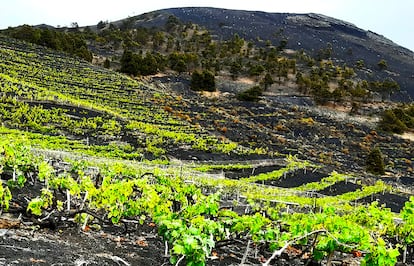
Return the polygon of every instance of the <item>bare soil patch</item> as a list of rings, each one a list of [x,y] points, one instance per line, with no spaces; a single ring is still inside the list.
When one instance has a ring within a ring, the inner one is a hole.
[[[404,206],[405,202],[409,200],[409,197],[405,195],[400,195],[389,193],[377,193],[361,199],[356,202],[361,203],[369,203],[374,201],[378,201],[380,205],[385,204],[387,208],[390,208],[392,212],[394,212],[399,213]]]
[[[253,85],[257,83],[253,80],[254,79],[243,77],[239,78],[238,77],[237,82],[239,82],[245,84]]]
[[[338,182],[331,186],[325,188],[325,189],[318,191],[318,193],[325,195],[331,196],[335,196],[340,195],[345,193],[354,191],[362,188],[362,186],[354,183],[342,181],[340,182]]]
[[[30,228],[8,229],[1,229],[0,248],[0,265],[109,265],[160,265],[169,259],[163,257],[163,241],[154,232],[147,230],[137,231],[122,235],[118,233],[114,232],[97,231],[83,232],[76,227],[72,227],[53,230],[48,229],[32,230]]]
[[[401,135],[400,136],[401,138],[406,139],[412,141],[414,141],[414,132],[406,132]]]
[[[321,180],[323,178],[327,176],[327,174],[325,173],[314,171],[305,171],[299,170],[292,173],[290,173],[283,177],[277,180],[270,180],[264,181],[264,184],[269,185],[287,188],[291,188],[298,187],[305,184],[313,182],[317,182]],[[262,183],[261,181],[258,183]]]
[[[249,168],[239,169],[235,169],[227,171],[223,171],[226,178],[233,179],[246,178],[250,176],[257,175],[263,173],[265,173],[277,170],[281,168],[280,166],[259,166],[261,167]]]

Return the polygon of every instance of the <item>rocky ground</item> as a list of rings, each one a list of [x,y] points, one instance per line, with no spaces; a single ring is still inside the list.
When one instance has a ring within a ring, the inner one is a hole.
[[[45,228],[41,229],[33,228],[29,226],[20,225],[15,229],[0,229],[1,238],[0,243],[0,265],[109,265],[161,265],[169,259],[163,256],[163,241],[157,236],[155,228],[148,226],[126,233],[122,233],[123,228],[113,228],[96,231],[90,230],[87,232],[83,231],[76,227],[60,228],[60,227],[53,230]]]
[[[280,92],[277,85],[271,88],[259,102],[245,102],[236,100],[235,95],[251,86],[250,82],[219,79],[217,83],[218,90],[216,94],[204,95],[193,92],[189,88],[183,77],[162,77],[151,80],[155,85],[162,83],[164,88],[168,88],[169,93],[182,97],[182,102],[172,106],[176,111],[186,115],[190,118],[193,124],[198,124],[217,135],[251,148],[265,148],[276,156],[291,154],[297,154],[299,158],[322,164],[326,167],[342,172],[351,172],[361,175],[365,168],[365,158],[371,148],[378,146],[384,155],[384,159],[387,166],[387,173],[391,181],[399,177],[413,177],[414,165],[411,159],[414,152],[414,146],[409,138],[384,133],[377,130],[376,125],[379,113],[383,110],[384,103],[362,105],[359,115],[349,115],[349,108],[338,105],[319,107],[308,97],[301,97],[294,94],[292,89]],[[231,154],[218,159],[216,154],[198,154],[195,158],[201,160],[244,159]],[[179,148],[170,155],[183,160],[190,159],[187,151],[182,152]],[[267,159],[273,156],[259,156],[246,159]]]
[[[169,265],[169,255],[165,256],[165,245],[161,238],[157,236],[155,227],[151,223],[131,228],[126,233],[122,227],[103,228],[102,230],[93,230],[83,231],[78,227],[74,226],[57,228],[53,230],[46,228],[41,229],[21,224],[14,224],[13,228],[0,228],[0,265],[74,265],[78,266],[85,265],[129,265],[150,266]],[[263,252],[251,244],[246,254],[246,242],[235,242],[229,243],[218,243],[207,262],[207,265],[215,266],[226,265],[239,265],[243,260],[245,265],[259,265],[272,255],[268,252]],[[325,265],[313,262],[307,263],[309,254],[293,247],[289,247],[272,265],[286,266],[301,265]],[[346,265],[358,265],[359,258],[337,254],[337,261]],[[7,227],[6,223],[10,224],[13,220],[1,218],[2,227]]]

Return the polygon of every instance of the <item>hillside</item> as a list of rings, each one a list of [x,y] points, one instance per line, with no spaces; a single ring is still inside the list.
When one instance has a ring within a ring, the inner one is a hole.
[[[316,57],[321,49],[332,47],[332,57],[340,64],[344,63],[350,66],[354,66],[358,60],[364,60],[365,68],[358,72],[363,78],[383,79],[387,77],[395,79],[400,85],[401,89],[414,99],[414,62],[414,52],[409,50],[394,43],[390,40],[376,33],[363,30],[350,23],[318,14],[290,14],[257,12],[207,8],[177,8],[157,11],[151,14],[155,17],[148,22],[139,20],[137,24],[150,27],[162,25],[170,13],[185,23],[189,22],[204,26],[220,39],[230,39],[235,33],[248,40],[261,40],[263,46],[266,40],[270,40],[273,45],[278,45],[281,40],[287,40],[286,48],[297,50],[303,49]],[[378,71],[377,63],[382,59],[388,62],[388,71]]]
[[[370,127],[364,122],[350,116],[342,118],[328,111],[324,112],[302,103],[291,105],[295,98],[271,96],[260,102],[246,102],[237,100],[233,95],[236,91],[242,91],[245,84],[225,79],[219,80],[220,96],[210,99],[191,90],[185,80],[179,77],[153,77],[151,81],[138,82],[111,71],[84,63],[49,50],[46,54],[36,46],[30,47],[3,37],[3,110],[3,126],[50,135],[64,135],[89,145],[108,146],[121,150],[118,156],[135,159],[174,158],[184,160],[232,160],[269,159],[282,154],[295,154],[310,161],[326,163],[328,167],[357,171],[363,170],[365,166],[364,158],[372,147],[379,146],[392,166],[389,171],[395,175],[409,176],[412,166],[400,158],[410,159],[412,148],[407,141],[395,136],[375,132],[375,123]]]
[[[314,58],[330,58],[338,65],[345,65],[355,68],[360,79],[366,79],[370,81],[389,79],[395,80],[400,86],[402,92],[394,95],[393,100],[411,102],[414,95],[413,63],[414,53],[409,50],[394,43],[390,40],[376,33],[363,30],[350,23],[318,14],[290,14],[232,10],[211,8],[174,8],[152,12],[111,23],[117,27],[122,28],[126,26],[132,28],[163,29],[171,15],[184,24],[190,23],[198,26],[203,29],[207,29],[215,40],[229,40],[236,34],[242,38],[263,47],[269,45],[278,46],[282,43],[284,48],[291,49],[295,51],[304,51]],[[387,63],[387,69],[381,69],[377,64],[383,59]],[[328,50],[330,55],[325,55]]]
[[[375,84],[382,84],[398,60],[386,58],[388,70],[379,71],[361,96],[354,95],[352,89],[340,86],[361,86],[365,71],[376,66],[375,61],[355,72],[335,59],[339,54],[322,60],[313,59],[307,52],[292,51],[291,38],[283,48],[280,42],[266,46],[265,41],[250,45],[246,35],[235,36],[225,21],[216,30],[209,23],[221,21],[217,14],[236,16],[234,11],[210,9],[171,9],[143,15],[115,23],[116,28],[103,22],[102,28],[69,29],[75,35],[57,35],[59,39],[68,37],[78,40],[103,61],[93,64],[73,47],[60,51],[0,35],[0,175],[0,226],[2,241],[0,255],[6,263],[29,265],[34,263],[92,265],[258,265],[356,264],[363,261],[370,265],[413,263],[413,199],[414,147],[412,140],[378,130],[378,113],[395,103],[374,99]],[[200,91],[194,88],[194,73],[205,69],[214,76],[214,91]],[[286,22],[288,14],[240,13],[261,18],[252,21],[259,25],[274,15]],[[318,95],[323,80],[344,93],[338,100],[328,88]],[[250,101],[240,97],[256,85],[261,94]],[[348,101],[360,104],[358,114],[350,115]],[[52,32],[24,27],[26,31],[47,35]],[[300,73],[312,86],[306,94],[307,83],[299,84]],[[186,23],[198,11],[197,24]],[[150,65],[155,64],[154,73],[143,75],[143,71],[151,72]],[[342,22],[344,32],[354,26]],[[110,66],[102,67],[104,59],[111,59]],[[239,22],[230,27],[252,27]],[[255,65],[262,65],[265,70],[256,72]],[[306,23],[295,15],[294,23]],[[225,32],[232,38],[221,42]],[[337,25],[338,21],[323,17],[330,23]],[[166,21],[170,21],[170,30],[166,32]],[[349,34],[354,35],[360,31],[354,28]],[[274,81],[265,83],[269,74]],[[285,34],[293,25],[286,24]],[[241,67],[233,70],[239,59]],[[128,75],[113,70],[127,70]],[[311,18],[320,15],[299,15]],[[184,65],[172,64],[184,60]],[[148,32],[139,26],[151,28]],[[157,43],[154,37],[162,35]]]
[[[364,31],[349,23],[317,14],[277,14],[206,8],[176,8],[156,11],[114,22],[101,21],[96,25],[80,28],[64,28],[56,29],[43,25],[35,27],[23,26],[2,31],[7,35],[70,53],[88,60],[100,65],[134,75],[149,75],[172,70],[180,73],[203,69],[211,71],[216,75],[236,78],[241,76],[254,78],[257,82],[271,84],[265,77],[278,82],[279,87],[289,86],[291,94],[303,94],[314,97],[317,102],[323,103],[327,101],[341,102],[350,100],[359,102],[392,100],[398,102],[411,103],[413,94],[412,61],[414,53],[375,33]]]

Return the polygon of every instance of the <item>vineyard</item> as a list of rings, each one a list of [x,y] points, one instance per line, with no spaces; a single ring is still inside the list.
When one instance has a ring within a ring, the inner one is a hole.
[[[332,265],[357,263],[363,265],[394,265],[398,262],[413,263],[414,199],[411,195],[414,153],[412,143],[395,136],[377,132],[370,126],[349,120],[340,123],[332,117],[322,115],[306,108],[273,101],[262,103],[248,103],[229,98],[210,100],[200,94],[187,90],[175,80],[156,77],[150,80],[137,80],[45,48],[0,36],[0,117],[2,125],[0,131],[1,184],[0,189],[2,244],[1,257],[21,264],[42,263],[53,264],[63,259],[21,246],[23,232],[43,232],[52,238],[69,231],[76,236],[66,235],[73,245],[92,235],[106,234],[108,245],[106,252],[71,253],[63,248],[61,256],[78,263],[104,265],[285,265]],[[364,158],[370,149],[379,146],[386,157],[386,175],[380,178],[364,172]],[[157,260],[145,257],[150,248]],[[115,242],[129,249],[112,248]],[[21,255],[11,258],[10,251],[18,251]],[[87,261],[84,256],[93,257],[92,261]]]

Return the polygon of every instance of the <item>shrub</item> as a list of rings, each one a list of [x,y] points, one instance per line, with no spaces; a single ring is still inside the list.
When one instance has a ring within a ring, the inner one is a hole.
[[[381,117],[381,121],[379,123],[378,128],[382,130],[388,132],[394,133],[401,134],[406,130],[407,130],[407,126],[398,118],[393,110],[387,110],[385,111],[384,111]]]
[[[261,82],[262,86],[263,85],[265,91],[266,91],[268,87],[272,85],[274,82],[273,78],[272,77],[269,73],[266,73],[266,74],[262,81]]]
[[[120,71],[127,74],[136,75],[152,75],[157,73],[159,69],[163,69],[163,58],[159,54],[155,54],[147,53],[144,58],[142,55],[133,53],[128,50],[124,50],[121,60],[121,67]]]
[[[214,74],[207,70],[205,70],[202,72],[197,71],[193,72],[191,79],[191,89],[197,91],[214,91],[216,90],[215,83],[215,78]]]
[[[405,110],[401,108],[394,108],[393,111],[396,117],[408,128],[414,128],[414,116],[411,114],[410,116],[409,109]],[[411,108],[413,108],[412,106]]]
[[[242,92],[237,95],[237,99],[245,101],[257,101],[262,94],[263,93],[263,89],[259,86],[255,86],[251,88],[250,88],[245,91]]]
[[[380,175],[385,173],[385,167],[382,153],[378,147],[377,147],[370,151],[371,152],[367,155],[366,162],[366,170],[371,173],[373,174]]]
[[[386,61],[383,59],[381,59],[377,64],[380,70],[384,70],[387,69],[388,66],[387,61]]]

